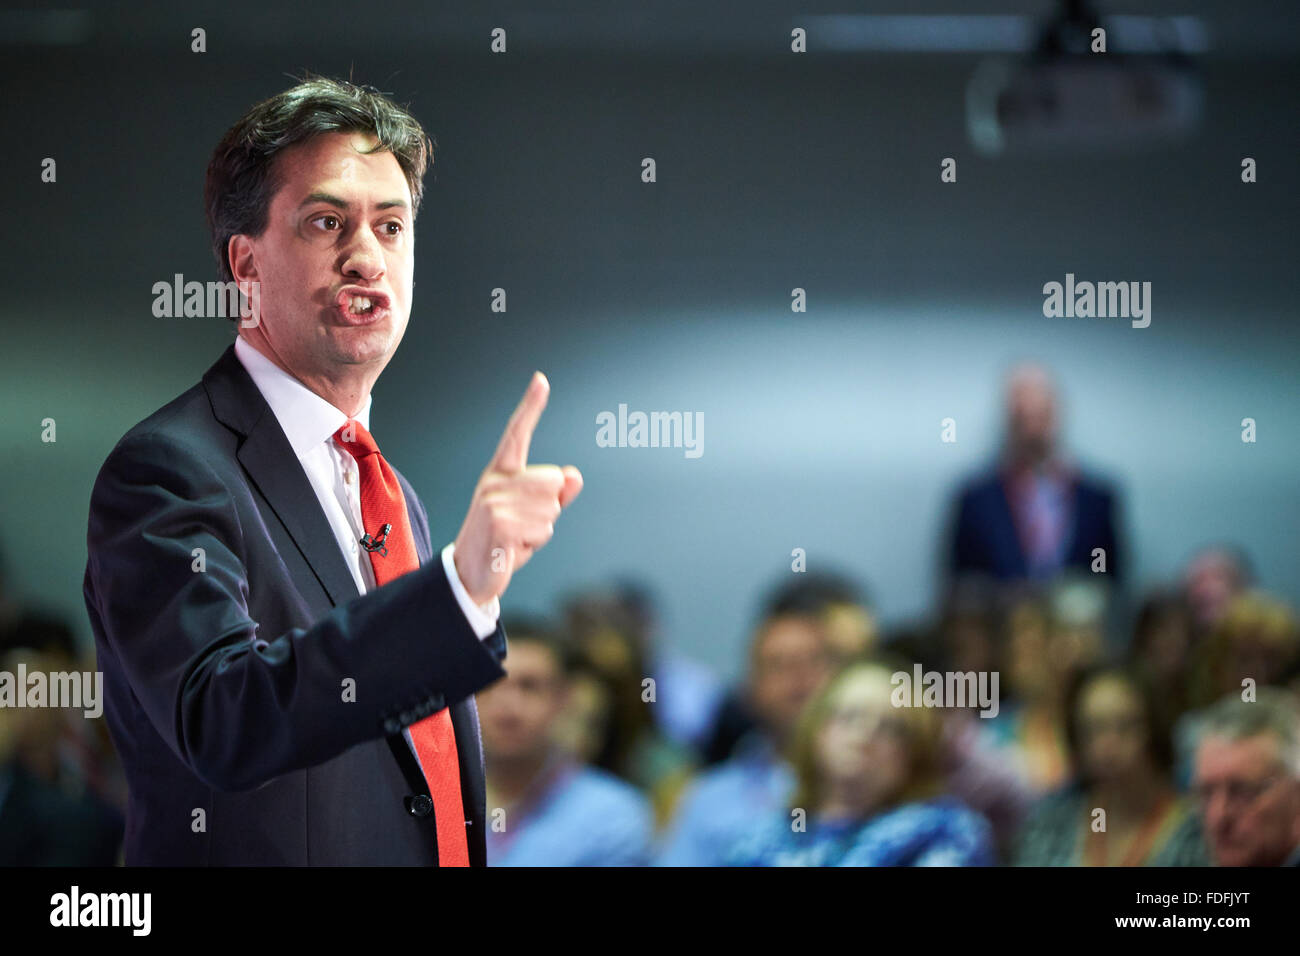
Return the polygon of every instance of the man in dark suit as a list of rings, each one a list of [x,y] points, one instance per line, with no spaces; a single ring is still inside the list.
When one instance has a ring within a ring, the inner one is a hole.
[[[411,308],[414,225],[433,146],[412,116],[371,89],[314,78],[253,107],[222,139],[209,167],[205,194],[215,253],[224,279],[251,291],[256,313],[240,322],[239,336],[195,386],[130,430],[109,455],[91,496],[85,595],[105,682],[105,713],[129,780],[126,864],[315,864],[485,865],[485,786],[474,693],[503,675],[505,644],[498,601],[513,573],[550,539],[557,515],[582,489],[576,468],[527,464],[528,445],[550,387],[537,372],[475,491],[456,541],[434,554],[426,511],[409,483],[383,457],[369,431],[370,389],[400,344]]]
[[[1007,434],[1002,459],[993,468],[967,481],[959,492],[948,556],[948,570],[956,576],[986,576],[1001,581],[1047,581],[1066,569],[1091,574],[1099,558],[1094,549],[1104,550],[1104,563],[1095,568],[1118,582],[1124,564],[1117,532],[1116,496],[1108,484],[1088,475],[1062,457],[1058,447],[1058,417],[1055,390],[1049,374],[1040,366],[1026,365],[1012,370],[1007,389]]]

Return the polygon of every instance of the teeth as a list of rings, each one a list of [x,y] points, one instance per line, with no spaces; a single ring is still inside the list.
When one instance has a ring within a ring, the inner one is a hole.
[[[351,300],[350,311],[355,314],[371,310],[372,305],[371,298],[355,296]]]

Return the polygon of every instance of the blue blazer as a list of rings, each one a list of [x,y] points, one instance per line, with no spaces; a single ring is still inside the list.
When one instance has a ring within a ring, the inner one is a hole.
[[[467,622],[431,544],[427,513],[410,484],[400,474],[421,567],[361,597],[311,485],[276,418],[230,346],[195,386],[131,429],[114,448],[98,475],[91,497],[84,593],[105,683],[105,717],[127,774],[129,793],[124,852],[127,865],[437,865],[436,825],[427,786],[401,729],[449,706],[458,749],[471,864],[486,866],[484,767],[474,693],[504,675],[505,635],[501,628],[482,642]]]
[[[984,574],[1001,581],[1027,578],[1029,572],[1026,556],[1016,527],[1003,473],[991,471],[972,479],[959,492],[948,567],[955,574]],[[1121,579],[1124,555],[1119,553],[1115,494],[1107,484],[1076,472],[1071,479],[1068,501],[1071,519],[1067,527],[1063,569],[1091,572],[1093,548],[1105,548],[1107,575],[1117,581]]]

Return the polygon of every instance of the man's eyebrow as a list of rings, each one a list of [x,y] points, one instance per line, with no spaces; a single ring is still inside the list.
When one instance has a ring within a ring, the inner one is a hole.
[[[332,194],[320,191],[316,191],[309,194],[300,204],[299,208],[318,202],[327,203],[343,209],[350,208],[350,203],[346,200]],[[393,199],[384,201],[375,204],[375,208],[381,210],[393,208],[407,209],[409,205],[404,199]]]

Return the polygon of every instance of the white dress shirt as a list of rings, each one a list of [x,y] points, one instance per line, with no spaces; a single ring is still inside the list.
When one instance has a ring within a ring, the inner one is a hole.
[[[367,553],[359,546],[363,533],[358,468],[355,458],[332,437],[349,420],[349,416],[291,376],[239,336],[235,343],[235,353],[275,415],[314,490],[361,595],[376,587],[373,569]],[[454,566],[454,542],[446,545],[441,553],[443,568],[461,609],[480,640],[494,634],[501,609],[497,598],[480,607],[470,598]],[[364,405],[355,418],[368,432],[372,395],[367,395]],[[409,745],[415,750],[407,730],[403,731]]]

